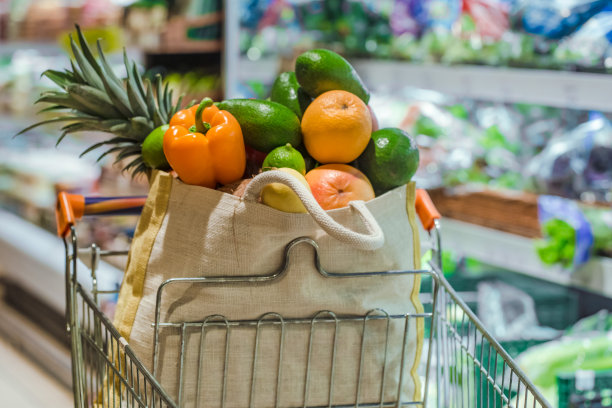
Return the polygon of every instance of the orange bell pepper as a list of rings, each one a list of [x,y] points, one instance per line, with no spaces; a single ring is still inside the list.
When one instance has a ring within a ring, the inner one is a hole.
[[[218,183],[227,184],[237,181],[243,176],[246,165],[246,158],[244,141],[240,125],[233,115],[216,107],[210,98],[205,98],[198,106],[179,111],[172,117],[169,129],[165,132],[163,142],[163,151],[171,167],[186,184],[197,185],[214,189]]]

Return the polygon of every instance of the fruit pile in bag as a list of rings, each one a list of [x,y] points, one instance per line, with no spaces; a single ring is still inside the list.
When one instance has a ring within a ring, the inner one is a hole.
[[[117,153],[117,161],[131,159],[125,168],[134,174],[149,173],[153,169],[172,171],[182,182],[241,195],[251,177],[263,171],[278,169],[292,175],[310,189],[318,203],[326,210],[343,207],[353,200],[367,200],[410,181],[418,166],[419,152],[411,136],[397,128],[378,129],[376,118],[368,103],[370,94],[354,69],[341,55],[325,49],[308,50],[297,58],[294,72],[282,72],[275,81],[269,100],[236,99],[214,102],[208,98],[182,108],[182,97],[173,105],[173,96],[158,75],[153,82],[142,78],[135,64],[126,57],[124,62],[129,77],[123,81],[116,76],[107,62],[98,43],[98,57],[94,56],[77,26],[78,44],[70,38],[74,58],[71,69],[63,72],[50,70],[43,73],[62,89],[43,93],[37,102],[52,103],[43,111],[54,112],[54,117],[31,126],[22,132],[45,123],[66,122],[58,143],[68,134],[84,131],[101,131],[115,135],[92,146],[82,154],[103,147],[109,147],[99,159],[111,153]],[[307,212],[290,187],[275,183],[264,187],[261,197],[263,203],[285,212]]]

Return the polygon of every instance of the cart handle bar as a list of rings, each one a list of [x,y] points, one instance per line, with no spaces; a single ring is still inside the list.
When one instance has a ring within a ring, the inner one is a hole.
[[[56,206],[56,214],[57,232],[60,237],[67,237],[71,227],[84,216],[129,215],[139,215],[146,200],[146,196],[114,197],[85,197],[81,195],[59,192]],[[431,200],[426,190],[421,189],[417,189],[415,207],[423,226],[427,231],[431,231],[435,226],[435,220],[441,218],[440,214]]]

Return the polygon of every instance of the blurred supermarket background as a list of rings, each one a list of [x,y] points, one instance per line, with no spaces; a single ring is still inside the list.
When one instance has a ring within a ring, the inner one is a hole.
[[[54,84],[40,74],[46,70],[68,68],[69,34],[78,22],[89,41],[102,37],[104,49],[117,73],[122,76],[123,46],[147,77],[160,73],[171,88],[195,98],[265,97],[278,73],[291,69],[295,56],[312,47],[329,48],[343,55],[353,64],[373,94],[370,103],[382,127],[399,127],[414,135],[422,154],[416,185],[427,189],[444,217],[442,229],[444,271],[447,278],[554,405],[561,407],[612,407],[612,289],[612,1],[604,0],[35,0],[0,0],[0,294],[4,294],[0,314],[0,367],[18,357],[5,350],[17,347],[21,356],[49,373],[49,386],[62,389],[70,383],[70,363],[64,329],[64,251],[62,241],[54,236],[54,199],[59,190],[110,196],[147,194],[146,180],[123,175],[110,156],[96,163],[96,155],[79,156],[99,135],[84,133],[55,145],[61,130],[52,123],[18,137],[14,134],[36,121],[35,99]],[[80,226],[80,235],[106,249],[126,249],[135,225],[135,217],[98,219]],[[16,377],[0,368],[0,406],[38,406],[36,401],[17,395]],[[121,283],[122,260],[102,266],[97,280],[102,288],[114,289]],[[104,310],[112,314],[114,297],[103,299]],[[64,401],[62,391],[48,398]]]

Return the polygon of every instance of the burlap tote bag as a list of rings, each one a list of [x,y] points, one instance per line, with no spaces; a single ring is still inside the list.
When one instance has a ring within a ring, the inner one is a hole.
[[[282,171],[269,171],[254,177],[242,198],[211,189],[187,185],[160,171],[153,174],[149,196],[138,223],[118,301],[115,324],[137,355],[181,407],[278,407],[348,405],[419,400],[421,391],[417,369],[420,360],[423,336],[423,322],[411,315],[423,312],[418,297],[420,282],[418,274],[362,274],[368,272],[413,270],[419,268],[419,243],[415,219],[415,188],[413,183],[395,189],[366,203],[358,201],[345,208],[324,212],[305,187]],[[272,181],[287,184],[300,196],[309,214],[284,213],[257,202],[261,188]],[[198,282],[184,281],[165,282],[175,278],[200,278]],[[293,241],[286,263],[286,246]],[[244,281],[257,276],[258,282]],[[319,247],[317,258],[313,244]],[[156,320],[156,302],[160,309]]]

